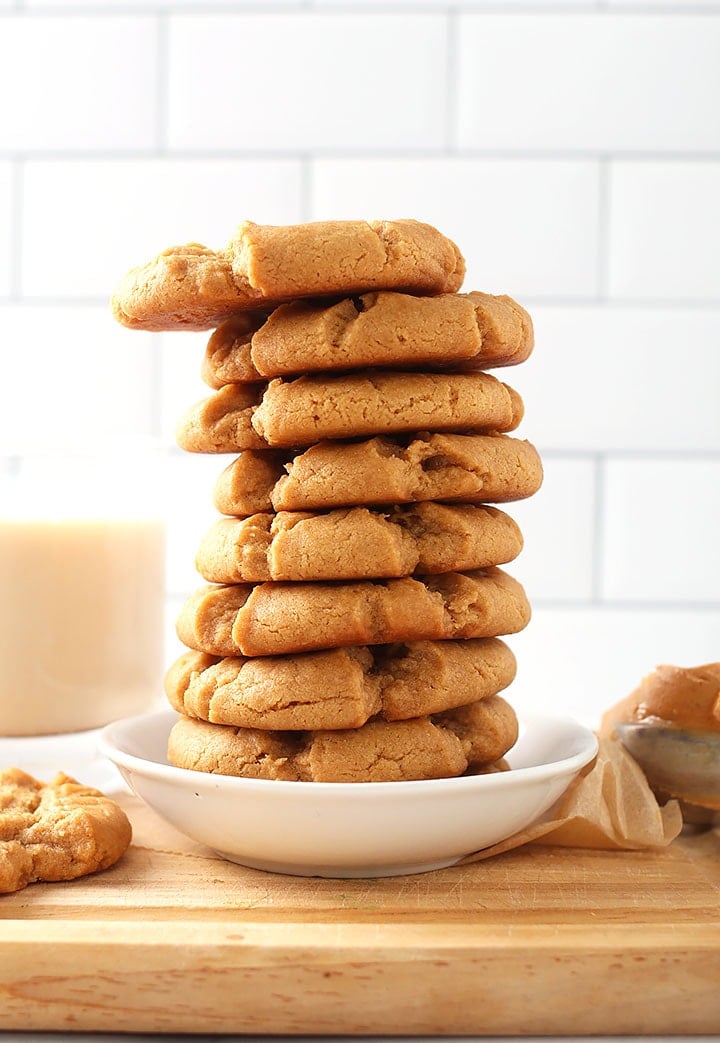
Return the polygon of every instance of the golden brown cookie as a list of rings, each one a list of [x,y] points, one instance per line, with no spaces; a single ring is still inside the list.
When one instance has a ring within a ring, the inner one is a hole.
[[[455,777],[477,765],[496,762],[513,746],[517,736],[517,720],[513,710],[500,696],[491,696],[475,704],[435,716],[392,722],[373,720],[358,729],[331,731],[265,731],[218,725],[183,717],[174,725],[169,737],[168,758],[171,764],[204,772],[258,779],[311,782],[392,782]]]
[[[511,388],[487,373],[449,374],[381,371],[365,371],[357,374],[305,376],[292,380],[272,379],[252,417],[252,425],[270,446],[279,448],[308,445],[327,439],[341,439],[423,430],[436,431],[501,432],[514,430],[523,418],[522,398]]]
[[[413,220],[391,221],[329,221],[287,226],[266,226],[243,222],[225,250],[216,252],[196,243],[172,247],[146,264],[131,270],[116,289],[111,302],[114,317],[126,327],[154,330],[214,328],[238,311],[258,309],[267,311],[279,303],[307,296],[345,296],[373,290],[390,289],[429,294],[455,292],[461,285],[466,265],[457,247],[433,227]]]
[[[530,442],[506,436],[430,434],[424,432],[409,438],[375,438],[354,443],[322,442],[294,456],[245,451],[221,473],[215,485],[213,497],[216,508],[225,515],[243,516],[267,510],[288,511],[320,510],[343,506],[395,504],[433,500],[475,503],[502,503],[530,497],[541,487],[543,475],[540,457]]]
[[[514,680],[516,665],[512,651],[499,639],[471,639],[462,641],[421,641],[398,645],[360,646],[285,656],[219,658],[197,651],[186,652],[168,669],[164,689],[172,706],[184,715],[214,723],[266,730],[334,730],[360,727],[374,715],[386,720],[402,720],[436,713],[483,699],[506,688]]]
[[[117,804],[96,790],[82,785],[60,772],[51,783],[45,784],[15,767],[0,771],[0,894],[16,891],[33,882],[70,880],[109,867],[121,857],[131,841],[131,826],[125,814]]]
[[[182,450],[199,453],[229,453],[247,449],[266,449],[268,445],[252,426],[252,417],[261,402],[265,384],[228,384],[213,395],[195,404],[187,410],[176,426],[176,441]]]
[[[288,512],[256,514],[245,519],[223,518],[214,523],[202,540],[195,561],[198,572],[209,582],[226,584],[275,580],[312,581],[396,577],[478,569],[511,561],[523,549],[520,529],[509,516],[491,506],[449,505],[428,502],[373,511],[363,507],[340,509],[326,513]]]
[[[288,448],[307,445],[327,439],[342,439],[423,430],[497,432],[515,430],[523,416],[523,403],[516,391],[487,373],[450,374],[366,371],[361,374],[306,376],[288,381],[274,379],[268,384],[230,384],[191,408],[179,422],[176,434],[178,444],[185,450],[203,453],[226,453],[255,448]]]
[[[253,335],[261,325],[265,316],[263,312],[244,312],[233,316],[214,331],[207,345],[201,368],[202,379],[211,387],[218,389],[233,383],[253,383],[264,382],[265,378],[255,368],[251,355],[251,347]]]
[[[273,510],[271,494],[276,484],[286,472],[285,467],[290,457],[286,451],[257,450],[247,450],[240,453],[221,473],[216,480],[212,493],[213,502],[220,512],[229,515],[242,517]]]
[[[511,748],[517,740],[519,731],[517,717],[512,707],[501,697],[496,695],[475,703],[462,705],[457,708],[432,716],[435,723],[452,731],[460,739],[469,766],[475,768],[479,765],[495,765]]]
[[[255,585],[242,584],[201,588],[186,600],[177,622],[178,637],[187,647],[219,656],[278,655],[326,648],[411,641],[502,636],[522,630],[530,619],[530,607],[521,584],[498,568],[462,573],[447,573],[421,580],[409,578],[347,583],[312,583],[274,582]]]
[[[245,324],[238,330],[235,318],[225,323],[210,338],[203,365],[203,379],[214,389],[230,382],[242,382],[320,371],[380,367],[432,369],[450,364],[463,368],[484,369],[520,363],[530,355],[533,345],[533,328],[529,314],[510,297],[473,292],[465,295],[445,294],[434,297],[421,297],[392,292],[375,292],[328,305],[313,300],[298,300],[278,307],[256,331],[249,331]]]

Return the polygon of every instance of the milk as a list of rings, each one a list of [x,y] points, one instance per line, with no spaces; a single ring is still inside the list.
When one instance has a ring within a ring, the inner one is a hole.
[[[0,736],[40,735],[89,729],[148,708],[160,696],[163,665],[164,535],[162,522],[154,520],[71,519],[59,521],[0,520]]]
[[[88,730],[161,704],[164,660],[165,524],[157,509],[163,476],[147,453],[123,452],[113,457],[106,453],[60,453],[39,455],[24,461],[21,473],[0,476],[0,737],[37,736]]]

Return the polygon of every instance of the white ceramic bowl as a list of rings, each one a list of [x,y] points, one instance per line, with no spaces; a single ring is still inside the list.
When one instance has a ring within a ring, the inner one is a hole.
[[[230,860],[253,868],[295,875],[342,877],[369,877],[417,873],[450,866],[468,854],[497,843],[533,822],[553,805],[584,765],[594,757],[598,744],[592,731],[570,720],[543,718],[522,724],[519,740],[508,756],[512,771],[442,780],[383,783],[310,783],[254,780],[211,774],[169,766],[166,757],[167,738],[177,715],[169,710],[120,720],[100,732],[100,751],[113,761],[135,793],[178,830]]]

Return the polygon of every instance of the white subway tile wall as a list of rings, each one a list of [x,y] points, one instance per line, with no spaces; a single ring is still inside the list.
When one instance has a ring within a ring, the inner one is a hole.
[[[687,300],[691,301],[716,300],[720,294],[720,178],[717,162],[716,161],[616,162],[610,166],[609,192],[611,201],[608,240],[609,291],[613,297],[657,301]],[[720,88],[715,90],[714,98],[720,99]]]
[[[547,449],[558,451],[608,451],[689,452],[720,451],[720,411],[717,407],[720,383],[720,308],[684,307],[673,304],[627,306],[619,303],[610,305],[552,306],[537,304],[532,308],[538,348],[523,366],[506,374],[527,401],[527,415],[522,428]]]
[[[447,20],[441,14],[405,16],[346,12],[343,16],[307,12],[224,16],[220,17],[192,16],[171,20],[169,31],[167,140],[170,148],[263,149],[283,153],[293,150],[340,150],[358,153],[365,149],[384,151],[438,149],[444,145],[447,85]],[[198,52],[208,56],[208,61],[197,61]]]
[[[460,14],[457,27],[457,145],[467,149],[500,148],[512,151],[530,149],[576,152],[601,151],[625,153],[640,150],[693,150],[706,153],[720,148],[720,118],[708,118],[708,106],[720,91],[720,21],[713,16],[645,13],[620,15],[548,12],[522,15]]]
[[[194,239],[218,244],[228,239],[236,200],[252,199],[258,222],[292,223],[302,219],[301,163],[295,160],[179,160],[150,158],[103,160],[40,160],[26,165],[22,205],[22,259],[20,278],[22,296],[67,299],[94,297],[108,299],[120,274],[143,258],[153,256],[169,245]]]
[[[6,161],[0,161],[0,228],[7,230],[0,238],[0,298],[10,296],[12,283],[12,237],[10,233],[13,222],[13,169],[10,163]]]
[[[561,711],[591,723],[660,661],[691,665],[720,658],[720,409],[720,0],[264,0],[0,0],[0,476],[3,493],[39,446],[61,442],[158,444],[166,457],[165,492],[168,515],[168,659],[180,651],[171,626],[183,597],[200,582],[193,565],[199,539],[214,517],[211,488],[228,457],[192,457],[174,447],[174,428],[184,409],[207,393],[198,375],[206,334],[138,334],[115,325],[106,302],[123,271],[173,243],[195,240],[220,246],[243,217],[274,224],[334,217],[414,216],[434,223],[459,243],[468,261],[467,287],[516,295],[534,315],[538,347],[527,364],[498,374],[523,393],[527,411],[519,433],[536,443],[546,462],[546,484],[533,500],[507,507],[524,529],[525,549],[509,569],[527,585],[535,616],[525,632],[509,640],[520,661],[512,698],[522,713]]]
[[[510,691],[514,705],[528,713],[569,715],[592,726],[615,698],[630,693],[642,677],[659,662],[689,665],[704,663],[714,654],[717,661],[718,615],[715,609],[643,605],[636,606],[584,604],[546,606],[544,602],[535,608],[531,624],[511,641],[518,660],[518,675]]]
[[[68,14],[35,18],[21,13],[3,18],[0,30],[0,138],[3,148],[27,154],[77,150],[91,153],[152,147],[155,141],[158,103],[156,65],[159,31],[156,19],[111,15],[101,18]]]
[[[621,602],[636,601],[713,605],[720,589],[720,557],[715,546],[720,515],[720,462],[716,459],[667,459],[627,458],[606,463],[602,584],[603,597]],[[697,547],[707,548],[707,555],[698,554]]]
[[[525,545],[520,557],[507,567],[524,585],[532,602],[555,601],[584,603],[592,600],[595,593],[595,553],[598,471],[597,461],[591,458],[548,455],[544,461],[544,480],[542,489],[531,499],[502,507],[515,518],[525,535]]]
[[[2,379],[0,383],[0,444],[6,452],[15,455],[66,445],[69,449],[92,443],[116,444],[124,437],[137,444],[142,433],[149,435],[153,427],[153,386],[154,352],[152,335],[143,332],[133,335],[107,321],[106,308],[96,305],[86,307],[57,303],[41,305],[17,301],[0,304],[0,343],[2,347]]]
[[[486,287],[489,292],[511,292],[520,297],[594,297],[598,286],[599,221],[598,217],[599,177],[598,164],[584,161],[451,158],[315,160],[312,166],[311,218],[330,219],[349,213],[412,213],[436,225],[461,244],[468,266],[466,285]]]

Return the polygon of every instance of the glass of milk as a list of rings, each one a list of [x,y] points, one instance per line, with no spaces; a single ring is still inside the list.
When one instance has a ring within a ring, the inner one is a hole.
[[[85,452],[78,449],[36,452],[6,460],[0,478],[0,737],[45,736],[83,732],[160,705],[162,690],[165,586],[165,526],[162,514],[162,459],[156,452],[140,448]]]

